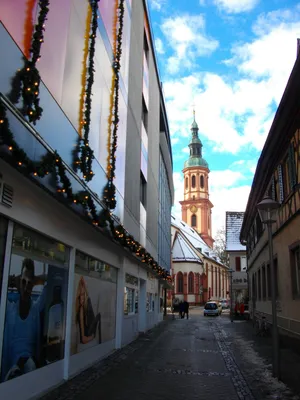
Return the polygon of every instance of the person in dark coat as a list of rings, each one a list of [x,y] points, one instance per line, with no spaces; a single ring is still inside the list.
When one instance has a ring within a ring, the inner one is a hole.
[[[187,320],[189,317],[189,303],[186,301],[185,300],[183,304],[184,308],[184,310],[183,319],[186,314]]]
[[[181,301],[179,305],[179,316],[182,320],[184,317],[184,303]]]

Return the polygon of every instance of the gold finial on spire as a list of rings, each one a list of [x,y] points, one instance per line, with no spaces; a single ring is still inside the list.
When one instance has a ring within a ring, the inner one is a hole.
[[[193,117],[195,121],[195,103],[192,104],[193,112]]]

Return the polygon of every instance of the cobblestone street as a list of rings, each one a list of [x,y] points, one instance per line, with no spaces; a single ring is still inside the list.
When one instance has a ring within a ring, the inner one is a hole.
[[[168,399],[177,400],[191,399],[226,400],[298,399],[285,385],[276,382],[268,373],[268,368],[263,364],[258,364],[256,359],[251,360],[251,346],[247,347],[248,359],[239,358],[239,333],[234,330],[239,324],[231,324],[226,314],[218,318],[204,318],[200,309],[191,310],[190,320],[167,320],[148,334],[140,338],[130,345],[107,358],[44,397],[43,400],[82,400],[86,399],[93,400],[107,398],[114,400]],[[255,383],[252,375],[248,380],[249,373],[253,368],[252,362],[256,362],[257,382],[268,377],[268,388],[264,383],[264,388]],[[245,346],[245,342],[241,342],[240,346]]]

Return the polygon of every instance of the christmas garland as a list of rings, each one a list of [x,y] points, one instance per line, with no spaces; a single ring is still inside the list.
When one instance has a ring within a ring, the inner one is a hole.
[[[6,108],[0,100],[0,146],[5,145],[17,170],[27,175],[42,178],[49,174],[53,174],[56,180],[57,193],[61,199],[70,204],[82,205],[86,216],[96,226],[105,226],[108,221],[114,240],[136,255],[142,262],[147,264],[162,278],[170,282],[171,277],[168,272],[159,266],[148,252],[143,248],[141,244],[134,239],[122,225],[115,226],[112,214],[107,210],[98,214],[96,210],[96,206],[92,196],[88,191],[84,191],[74,194],[70,180],[67,175],[65,166],[61,158],[57,152],[49,153],[42,158],[40,162],[32,161],[27,155],[24,150],[19,147],[10,128],[8,119],[6,115]]]
[[[45,21],[47,20],[47,16],[49,9],[49,0],[39,0],[38,7],[39,5],[39,10],[38,21],[34,28],[34,32],[32,36],[30,51],[31,59],[24,58],[24,65],[22,69],[18,70],[12,84],[13,89],[9,97],[13,103],[17,104],[22,94],[23,103],[22,113],[28,117],[29,121],[35,124],[41,117],[43,110],[39,104],[39,89],[41,78],[38,70],[35,65],[40,58],[40,52],[41,46],[44,40]]]
[[[112,126],[112,140],[108,142],[110,143],[108,165],[107,170],[108,180],[107,184],[105,188],[103,197],[107,207],[111,210],[115,209],[116,205],[116,190],[115,186],[113,182],[115,177],[116,159],[117,141],[118,137],[119,109],[119,80],[120,62],[122,51],[123,19],[124,21],[124,0],[120,0],[119,4],[117,8],[118,18],[118,31],[116,37],[116,48],[112,67],[114,75],[113,82],[113,117],[111,118]]]
[[[91,5],[92,12],[91,27],[91,33],[89,37],[89,57],[87,71],[87,76],[84,105],[84,117],[81,122],[84,132],[83,137],[78,138],[78,143],[74,155],[74,169],[77,173],[78,168],[83,174],[83,176],[86,181],[90,181],[93,177],[92,164],[94,157],[94,153],[89,144],[89,137],[91,118],[92,91],[92,87],[94,82],[94,62],[95,48],[96,36],[98,25],[97,18],[98,4],[99,0],[92,0]]]

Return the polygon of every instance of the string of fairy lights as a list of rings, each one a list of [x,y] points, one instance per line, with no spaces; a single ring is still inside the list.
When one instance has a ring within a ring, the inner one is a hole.
[[[89,52],[88,50],[89,57],[88,61],[86,85],[83,114],[84,116],[80,122],[84,132],[83,137],[79,137],[73,165],[76,172],[79,168],[82,173],[85,180],[88,181],[92,180],[94,174],[92,170],[92,164],[94,157],[94,153],[89,144],[89,136],[91,120],[92,98],[92,89],[94,81],[94,61],[96,37],[98,26],[98,4],[99,0],[93,0],[91,3],[92,16],[91,23],[91,32],[89,36]]]
[[[114,240],[127,249],[148,266],[160,277],[169,282],[173,281],[168,272],[160,266],[139,242],[120,224],[116,226],[111,210],[116,208],[116,189],[113,182],[115,175],[119,117],[119,76],[121,64],[123,24],[124,16],[124,0],[119,0],[117,9],[118,17],[118,24],[116,54],[112,65],[115,83],[114,88],[114,102],[112,124],[110,156],[108,170],[108,181],[105,187],[103,196],[106,206],[102,211],[98,212],[92,195],[87,189],[74,193],[72,187],[65,164],[57,152],[47,153],[39,162],[31,160],[26,153],[17,143],[12,132],[4,103],[0,100],[0,145],[6,145],[10,160],[20,172],[26,175],[43,178],[50,173],[55,178],[57,195],[66,203],[82,206],[86,217],[96,226],[104,227],[108,225]],[[30,122],[35,123],[37,119],[41,119],[43,109],[39,106],[38,89],[40,82],[40,77],[35,65],[40,57],[40,51],[44,38],[45,23],[48,11],[49,0],[40,0],[38,20],[33,33],[31,49],[31,64],[25,64],[22,75],[23,89],[21,93],[27,116]],[[89,147],[89,138],[92,88],[94,80],[94,65],[95,43],[97,27],[97,20],[98,0],[93,0],[91,4],[92,10],[92,25],[90,38],[88,72],[85,101],[84,124],[83,146]],[[90,175],[90,180],[93,176],[91,165],[93,154],[88,148],[86,153],[81,152],[80,165],[85,165],[83,174]],[[32,84],[36,87],[36,94],[28,97],[27,92],[31,92]],[[23,85],[28,82],[28,86]]]

